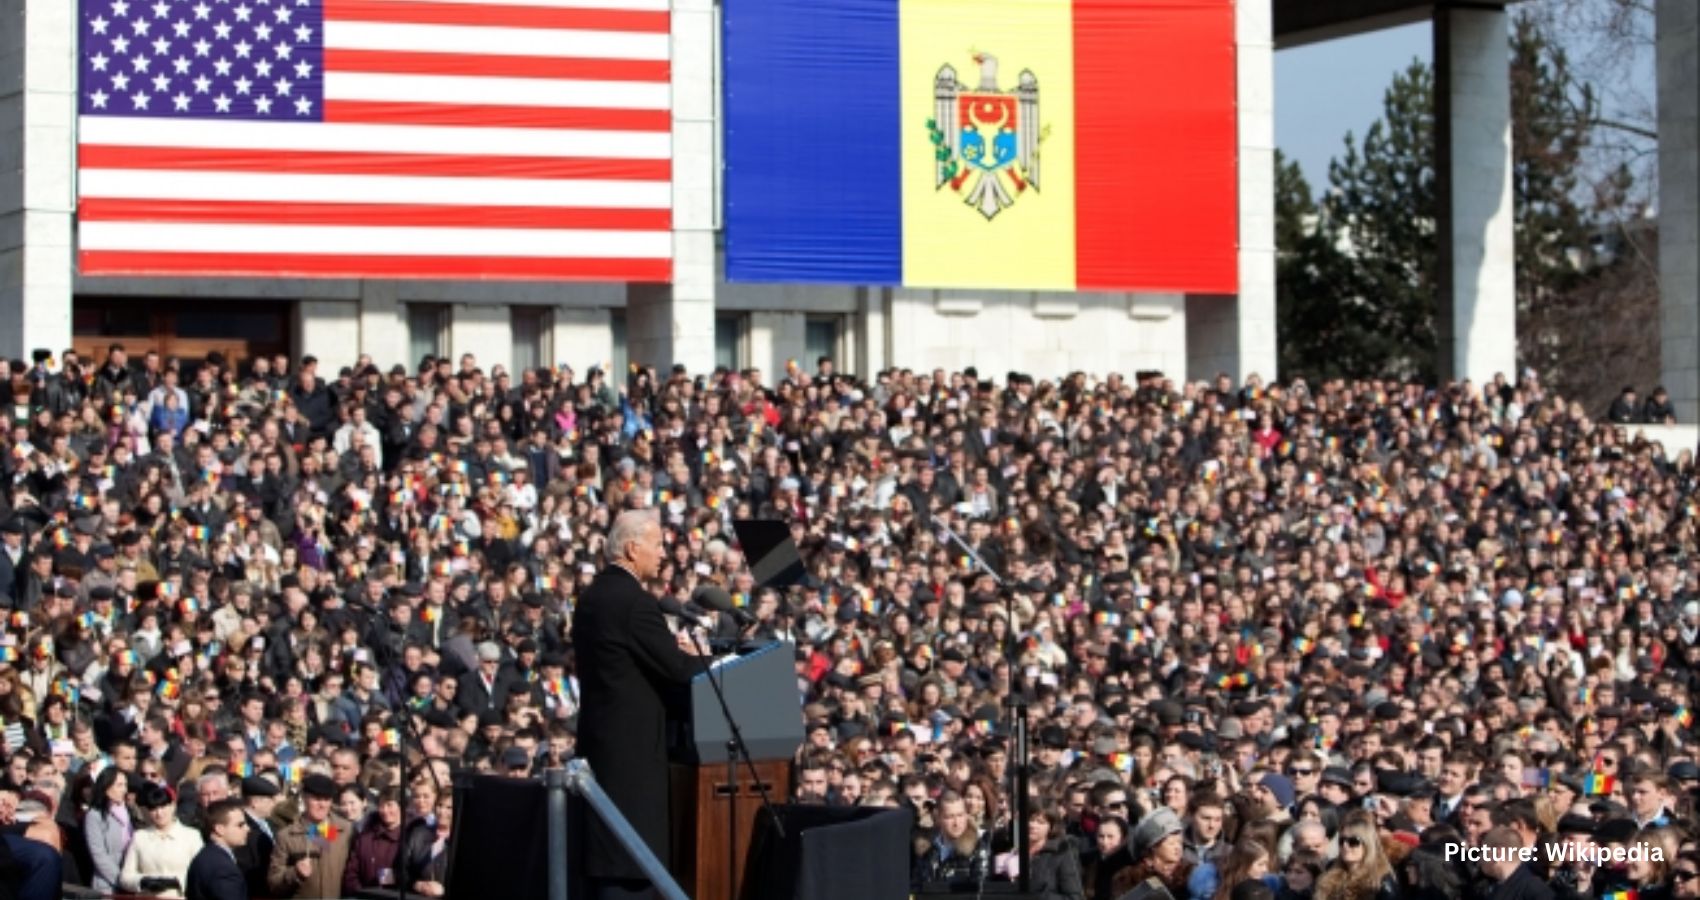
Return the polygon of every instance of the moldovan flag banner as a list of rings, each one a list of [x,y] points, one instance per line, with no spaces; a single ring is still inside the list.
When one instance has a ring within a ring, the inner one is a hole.
[[[725,0],[725,202],[728,277],[734,280],[1030,290],[1132,290],[1205,293],[1237,292],[1236,59],[1232,0]]]
[[[664,0],[78,0],[78,251],[82,273],[115,274],[645,281],[671,280],[671,14]]]

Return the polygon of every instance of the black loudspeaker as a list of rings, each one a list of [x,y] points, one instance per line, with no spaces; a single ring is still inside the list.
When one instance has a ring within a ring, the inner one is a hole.
[[[913,824],[912,813],[907,809],[781,805],[773,808],[784,828],[785,838],[778,837],[767,809],[758,816],[743,886],[742,900],[904,900],[910,896],[910,837]]]
[[[504,900],[548,900],[548,789],[541,781],[490,776],[457,776],[454,787],[455,803],[447,893],[455,897],[500,897]],[[582,857],[581,839],[583,819],[590,813],[582,800],[569,791],[567,795],[568,843],[568,898],[588,897],[578,862]]]

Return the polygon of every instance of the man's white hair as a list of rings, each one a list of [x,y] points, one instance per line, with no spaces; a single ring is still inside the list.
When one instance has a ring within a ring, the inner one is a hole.
[[[659,527],[659,519],[656,509],[638,509],[622,512],[616,517],[609,531],[607,542],[607,553],[610,560],[622,558],[624,549],[628,543],[640,540],[646,529],[652,526]]]

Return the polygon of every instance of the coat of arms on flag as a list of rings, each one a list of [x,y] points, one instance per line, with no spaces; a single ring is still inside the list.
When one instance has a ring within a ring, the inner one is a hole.
[[[1007,208],[1028,188],[1038,191],[1041,132],[1039,116],[1039,85],[1032,70],[1021,71],[1015,88],[1006,92],[998,86],[998,58],[986,53],[974,53],[973,60],[980,68],[979,86],[971,91],[959,82],[955,68],[946,63],[935,76],[935,111],[927,126],[935,151],[935,189],[948,186],[989,221]]]

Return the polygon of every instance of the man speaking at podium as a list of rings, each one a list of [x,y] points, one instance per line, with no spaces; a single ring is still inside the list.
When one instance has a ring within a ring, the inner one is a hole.
[[[687,683],[699,669],[689,637],[670,632],[656,598],[643,584],[657,575],[664,554],[659,520],[652,509],[622,512],[612,524],[604,552],[608,564],[579,599],[572,628],[582,695],[577,746],[599,784],[664,866],[669,860],[668,772],[665,693],[671,685]],[[648,880],[596,815],[587,816],[584,863],[596,900],[655,897]]]

